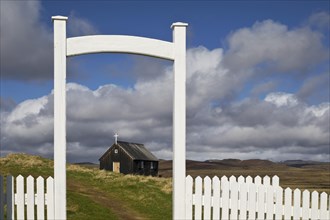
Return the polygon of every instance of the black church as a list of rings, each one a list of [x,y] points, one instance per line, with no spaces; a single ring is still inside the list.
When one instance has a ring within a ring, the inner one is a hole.
[[[132,143],[121,141],[116,140],[114,144],[103,154],[99,160],[100,162],[100,169],[108,170],[119,173],[128,174],[145,175],[158,176],[158,165],[159,161],[151,152],[147,150],[143,144],[136,143]]]

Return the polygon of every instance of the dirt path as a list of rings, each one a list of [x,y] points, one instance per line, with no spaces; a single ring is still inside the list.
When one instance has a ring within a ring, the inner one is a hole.
[[[133,210],[128,207],[121,201],[114,197],[111,197],[108,193],[107,195],[102,191],[92,186],[84,184],[80,182],[76,181],[68,181],[67,184],[68,189],[78,192],[88,197],[95,202],[102,206],[110,209],[119,219],[126,220],[136,220],[147,219],[147,218],[134,210]]]

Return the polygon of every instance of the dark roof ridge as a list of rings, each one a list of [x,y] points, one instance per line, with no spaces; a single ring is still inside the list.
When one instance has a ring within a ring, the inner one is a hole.
[[[100,160],[105,156],[116,146],[120,147],[122,150],[126,152],[126,154],[134,160],[140,160],[155,161],[159,161],[157,157],[150,152],[144,145],[145,144],[127,142],[123,141],[117,141],[117,144],[115,143],[101,156],[99,160]]]
[[[154,161],[158,161],[158,158],[156,157],[147,149],[146,148],[144,144],[133,143],[125,142],[117,142],[118,146],[120,146],[125,152],[131,156],[133,160],[145,160]]]
[[[121,141],[118,140],[117,143],[125,143],[132,144],[143,145],[145,144],[137,143],[133,142]]]

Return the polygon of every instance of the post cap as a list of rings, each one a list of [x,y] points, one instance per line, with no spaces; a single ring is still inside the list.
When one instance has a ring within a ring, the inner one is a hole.
[[[66,20],[64,21],[68,20],[68,17],[62,16],[52,16],[52,20],[54,21],[55,20]]]
[[[179,26],[183,27],[187,27],[188,25],[188,23],[180,22],[176,22],[171,25],[172,30],[174,27],[179,27]]]

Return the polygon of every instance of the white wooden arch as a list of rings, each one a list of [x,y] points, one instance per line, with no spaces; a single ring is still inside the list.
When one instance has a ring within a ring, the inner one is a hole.
[[[54,23],[54,167],[55,219],[66,219],[66,61],[67,57],[84,54],[112,52],[113,53],[123,53],[136,54],[166,59],[174,61],[174,86],[173,109],[173,219],[186,219],[185,210],[186,198],[185,194],[186,158],[185,154],[186,152],[186,28],[189,24],[178,22],[172,24],[173,34],[173,42],[170,42],[154,39],[132,36],[110,35],[100,35],[66,38],[66,25],[67,17],[59,16],[53,16],[52,19]]]

